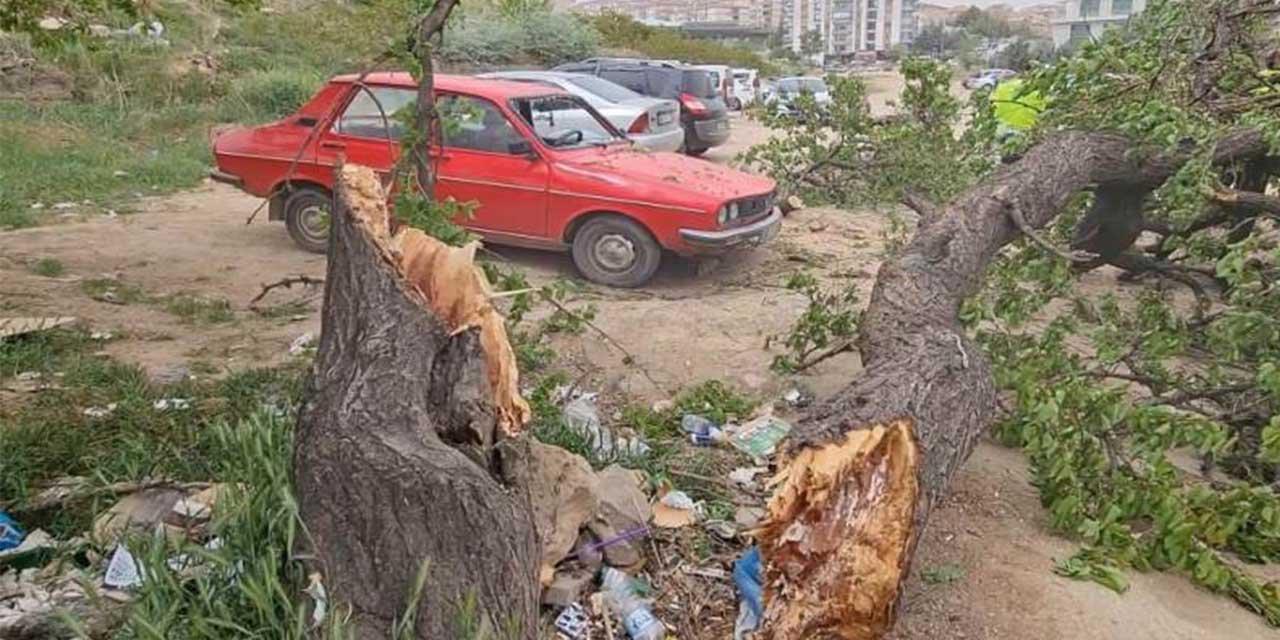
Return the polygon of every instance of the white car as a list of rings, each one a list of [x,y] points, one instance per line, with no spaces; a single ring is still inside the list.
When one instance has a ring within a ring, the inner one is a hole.
[[[977,72],[967,77],[963,84],[965,88],[972,90],[987,89],[992,89],[1001,82],[1016,75],[1016,70],[998,69],[988,69]]]
[[[753,69],[740,69],[732,69],[733,81],[729,107],[740,110],[754,103],[757,98],[758,72]]]
[[[553,71],[504,71],[482,74],[477,77],[540,83],[562,89],[583,99],[640,148],[651,151],[677,151],[684,141],[685,134],[680,121],[680,107],[676,101],[644,96],[598,76],[578,73]]]
[[[781,78],[776,82],[770,95],[769,102],[775,105],[780,113],[790,113],[792,102],[799,96],[803,94],[810,95],[820,109],[827,107],[832,102],[828,86],[822,78],[807,76]]]

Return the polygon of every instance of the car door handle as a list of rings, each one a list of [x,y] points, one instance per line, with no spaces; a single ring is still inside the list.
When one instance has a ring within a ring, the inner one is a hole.
[[[337,150],[345,150],[347,145],[341,142],[325,141],[320,143],[321,148]]]

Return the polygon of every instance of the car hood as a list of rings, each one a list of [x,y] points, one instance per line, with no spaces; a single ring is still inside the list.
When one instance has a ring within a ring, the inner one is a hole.
[[[727,200],[769,193],[777,187],[772,179],[747,173],[699,159],[691,158],[682,154],[618,149],[578,158],[568,157],[558,165],[562,170],[596,182],[605,183],[616,189],[634,192],[635,196],[650,200],[659,199],[677,206],[715,208]]]

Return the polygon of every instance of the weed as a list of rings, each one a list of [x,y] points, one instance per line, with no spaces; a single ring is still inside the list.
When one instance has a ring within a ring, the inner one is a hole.
[[[825,291],[816,278],[808,273],[798,272],[789,277],[786,288],[803,294],[807,301],[806,309],[796,321],[782,340],[788,353],[774,357],[771,368],[780,373],[792,373],[803,369],[836,353],[850,348],[852,338],[856,334],[861,315],[857,307],[858,300],[856,286],[848,285],[841,291]]]
[[[949,563],[928,567],[922,570],[921,575],[922,579],[928,584],[939,585],[951,584],[963,578],[966,573],[964,569],[958,565]]]
[[[162,477],[184,480],[208,480],[220,465],[212,425],[240,420],[265,404],[278,410],[295,405],[300,387],[300,371],[293,369],[264,370],[235,373],[220,381],[185,382],[168,387],[154,387],[140,369],[92,354],[97,345],[82,332],[50,331],[0,343],[0,377],[34,370],[57,382],[57,387],[31,395],[26,402],[0,406],[0,502],[19,506],[36,488],[55,478],[70,475],[90,476],[104,483]],[[55,535],[80,533],[89,523],[93,505],[85,505],[86,509],[66,512],[52,522],[30,521],[32,527],[44,527]],[[153,405],[157,399],[175,397],[191,398],[193,409],[184,411],[158,411]],[[83,414],[86,407],[115,407],[97,419]]]
[[[37,275],[50,278],[55,278],[61,276],[65,271],[65,267],[62,262],[54,258],[42,258],[34,263],[30,268],[31,272]]]
[[[711,380],[699,384],[683,391],[677,397],[675,405],[679,414],[694,413],[721,424],[748,417],[759,403],[749,396],[735,390],[720,380]]]
[[[179,317],[185,322],[193,324],[219,324],[229,322],[235,318],[230,302],[221,298],[209,298],[185,294],[180,294],[168,297],[164,303],[164,309],[169,313]]]
[[[151,299],[140,286],[110,278],[96,278],[83,281],[81,285],[83,293],[96,300],[105,301],[120,304],[129,304],[148,301]]]

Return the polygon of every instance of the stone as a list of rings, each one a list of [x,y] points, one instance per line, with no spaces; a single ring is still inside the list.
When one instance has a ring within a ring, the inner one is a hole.
[[[183,365],[166,365],[148,370],[148,378],[151,384],[158,386],[166,386],[178,384],[187,381],[191,376],[191,372],[189,368]]]
[[[519,466],[503,472],[510,477],[518,478],[514,483],[528,492],[535,527],[541,548],[543,582],[551,573],[551,569],[568,555],[579,537],[579,530],[597,511],[598,501],[595,489],[598,481],[586,460],[564,449],[539,442],[530,438],[527,443],[527,450],[509,461]]]
[[[739,507],[735,512],[734,521],[738,526],[745,530],[753,529],[759,526],[766,514],[764,509],[756,507]]]
[[[569,570],[557,572],[549,585],[543,589],[541,600],[542,605],[558,608],[568,607],[578,601],[594,579],[594,572],[584,568],[577,568]]]
[[[639,541],[645,533],[652,514],[647,498],[643,492],[644,476],[640,472],[613,465],[597,473],[595,492],[599,499],[599,506],[588,526],[591,532],[602,541],[609,541],[625,535],[628,539],[610,543],[602,549],[605,563],[617,567],[629,567],[638,564],[641,560]]]

